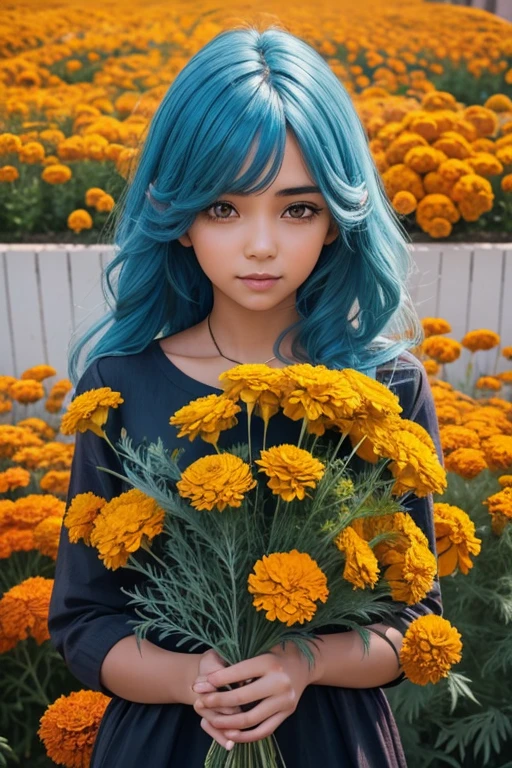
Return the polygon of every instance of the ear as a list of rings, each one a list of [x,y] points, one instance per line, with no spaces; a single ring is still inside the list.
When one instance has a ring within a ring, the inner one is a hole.
[[[184,247],[192,247],[192,242],[187,232],[185,234],[179,237],[178,240]]]
[[[329,245],[337,238],[339,234],[339,230],[337,225],[335,221],[331,217],[331,222],[327,233],[324,241],[324,245]]]

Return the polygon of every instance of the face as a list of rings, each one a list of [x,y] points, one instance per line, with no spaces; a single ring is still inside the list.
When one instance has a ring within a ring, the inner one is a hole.
[[[290,192],[290,188],[315,186],[307,171],[296,139],[288,131],[283,163],[278,175],[270,187],[263,192],[247,196],[229,194],[223,195],[205,211],[199,213],[187,233],[178,239],[182,245],[194,248],[199,264],[213,285],[215,303],[226,298],[247,309],[265,310],[280,306],[287,307],[295,303],[296,290],[309,276],[316,264],[324,244],[330,244],[339,234],[321,192],[304,191]]]

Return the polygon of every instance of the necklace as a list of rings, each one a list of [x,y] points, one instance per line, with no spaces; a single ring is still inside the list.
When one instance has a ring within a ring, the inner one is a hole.
[[[211,328],[210,319],[210,313],[207,317],[207,322],[210,335],[213,342],[220,356],[226,359],[239,365],[244,364],[239,361],[233,359],[224,355],[221,351],[216,341]],[[265,363],[262,364],[266,364],[275,359],[276,359],[276,355],[263,362]]]

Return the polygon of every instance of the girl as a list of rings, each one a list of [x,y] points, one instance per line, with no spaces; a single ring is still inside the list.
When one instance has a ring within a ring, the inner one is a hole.
[[[218,374],[238,363],[266,363],[277,368],[296,361],[356,368],[390,385],[399,396],[405,417],[423,424],[439,447],[436,417],[424,369],[407,349],[419,341],[419,326],[404,288],[409,268],[408,244],[380,183],[363,129],[349,96],[320,55],[300,39],[275,26],[261,32],[251,26],[222,32],[198,52],[177,76],[154,116],[115,231],[118,254],[105,271],[114,300],[111,311],[71,349],[70,372],[78,394],[104,385],[121,392],[125,404],[111,413],[106,431],[114,442],[124,427],[135,442],[162,438],[170,451],[182,445],[168,417],[191,399],[219,391]],[[373,634],[367,655],[357,634],[325,628],[312,672],[291,645],[227,668],[209,648],[193,653],[175,637],[144,640],[139,654],[130,620],[136,617],[124,592],[138,583],[130,570],[107,571],[91,547],[70,543],[63,526],[49,620],[52,641],[82,685],[112,696],[94,746],[92,768],[134,768],[145,761],[153,768],[202,768],[212,737],[229,750],[235,742],[255,740],[274,732],[288,768],[402,768],[406,765],[398,733],[382,688],[402,680],[394,652],[383,638]],[[121,470],[107,443],[89,431],[78,435],[68,499],[89,490],[108,499],[129,488],[112,475],[97,471],[97,466]],[[402,610],[396,627],[377,625],[398,648],[408,623],[423,613],[442,613],[438,582],[424,601]],[[431,498],[410,497],[407,507],[435,550]],[[300,425],[277,414],[270,422],[267,444],[297,441]],[[186,445],[185,466],[212,448],[198,440]],[[242,418],[228,433],[230,444],[248,439]],[[253,420],[253,445],[262,446],[262,420]],[[84,374],[79,363],[88,342],[103,330],[86,357]],[[237,691],[219,691],[225,684],[252,680]]]

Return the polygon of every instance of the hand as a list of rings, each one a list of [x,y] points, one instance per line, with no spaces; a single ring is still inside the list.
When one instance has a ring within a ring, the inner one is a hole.
[[[227,663],[212,649],[200,655],[197,676],[192,686],[192,690],[197,694],[204,694],[217,691],[217,688],[207,680],[209,674],[225,668]],[[234,746],[234,742],[226,737],[222,731],[212,726],[204,717],[202,702],[201,698],[196,697],[194,704],[195,711],[202,717],[201,727],[222,746],[229,750]],[[223,707],[216,710],[210,710],[220,715],[224,714],[229,715],[234,714],[241,711],[239,707]]]
[[[225,739],[235,742],[252,742],[268,737],[290,715],[295,711],[303,691],[314,679],[306,659],[293,643],[289,642],[283,651],[282,646],[276,646],[269,652],[228,667],[219,668],[207,674],[207,682],[219,688],[249,680],[251,682],[226,692],[205,692],[200,694],[201,713],[203,717],[202,726],[210,734],[209,727],[221,732]],[[239,711],[243,706],[255,702],[255,706],[247,711]],[[223,712],[228,708],[238,708],[238,713]]]

